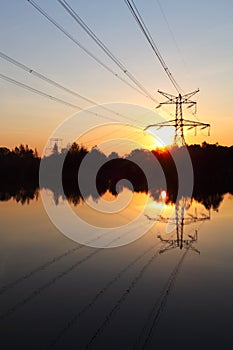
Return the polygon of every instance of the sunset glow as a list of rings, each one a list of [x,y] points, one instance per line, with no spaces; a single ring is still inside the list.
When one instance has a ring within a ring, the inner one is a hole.
[[[178,38],[182,38],[181,43],[182,58],[175,47],[169,32],[164,29],[156,4],[151,2],[151,10],[145,6],[144,14],[152,33],[157,33],[159,42],[164,44],[163,51],[165,57],[172,66],[172,70],[185,91],[200,88],[198,99],[198,118],[213,124],[210,137],[203,131],[194,136],[194,130],[184,131],[188,143],[200,143],[204,141],[231,146],[232,138],[232,68],[233,50],[231,45],[232,21],[228,2],[226,7],[214,3],[211,16],[209,16],[209,6],[200,2],[203,13],[197,12],[199,1],[192,14],[186,2],[182,0],[177,7],[172,8],[173,14],[169,16],[171,26]],[[1,12],[1,31],[4,35],[2,42],[2,51],[22,63],[75,91],[99,103],[130,103],[144,106],[149,110],[156,110],[157,102],[153,102],[141,94],[125,85],[100,66],[54,28],[26,1],[14,1],[18,15],[12,16],[11,2],[5,2]],[[0,79],[2,89],[1,110],[1,145],[11,148],[22,143],[38,149],[40,155],[52,131],[68,117],[78,111],[72,108],[25,90]],[[90,12],[84,2],[77,6],[90,24],[96,21],[99,35],[104,42],[111,42],[117,57],[124,58],[128,67],[147,88],[158,102],[162,102],[161,96],[155,92],[159,89],[174,93],[174,89],[149,50],[146,44],[139,35],[135,25],[127,15],[123,2],[112,5],[104,1],[99,3],[95,14]],[[91,107],[90,103],[51,86],[32,75],[22,71],[1,59],[2,73],[14,79],[83,108]],[[156,131],[156,139],[149,144],[145,140],[148,150],[173,143],[174,129],[166,135],[162,129]],[[45,9],[57,19],[65,20],[67,30],[73,31],[73,21],[66,21],[66,17],[57,3],[44,2]],[[118,18],[122,20],[117,32],[112,29],[106,30],[102,20],[102,14],[105,10],[107,5],[110,22]],[[153,117],[147,117],[147,113],[142,113],[138,118],[130,117],[137,120],[137,125],[143,128],[147,125],[155,122]],[[175,109],[166,105],[166,110],[161,107],[158,111],[166,120],[174,118]],[[86,37],[82,31],[75,27],[80,41],[86,43]],[[175,13],[185,19],[186,31],[182,31],[182,21],[177,20]],[[184,110],[184,117],[193,119],[192,110]],[[165,1],[163,5],[169,14],[171,3]],[[151,17],[151,13],[156,13],[157,19]],[[195,14],[199,15],[197,27]],[[225,53],[219,57],[219,52]],[[192,27],[197,29],[192,32]],[[199,48],[202,48],[200,56]],[[122,136],[126,136],[122,131]]]
[[[24,349],[117,349],[178,349],[182,347],[211,350],[232,348],[233,285],[232,281],[233,265],[233,97],[233,0],[210,1],[164,0],[104,0],[92,1],[70,0],[1,0],[0,23],[0,118],[1,122],[0,137],[0,337],[3,350]]]

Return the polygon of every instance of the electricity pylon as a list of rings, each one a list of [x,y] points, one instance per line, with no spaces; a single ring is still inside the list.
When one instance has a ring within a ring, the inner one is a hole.
[[[46,149],[45,152],[46,155],[50,155],[51,154],[55,151],[59,153],[61,152],[63,139],[62,138],[54,137],[55,138],[50,138],[49,140],[49,144]]]
[[[156,127],[159,129],[163,127],[174,127],[175,129],[174,141],[174,145],[185,146],[186,144],[184,136],[184,128],[191,129],[195,129],[195,136],[197,132],[197,128],[204,129],[208,128],[208,136],[210,133],[210,124],[197,121],[189,120],[183,118],[183,113],[182,108],[183,104],[188,104],[187,108],[196,107],[197,102],[190,99],[200,90],[198,89],[190,93],[183,95],[180,94],[176,96],[158,90],[158,92],[167,98],[166,102],[162,102],[155,108],[158,108],[166,104],[175,104],[175,119],[167,121],[149,125],[144,129],[146,130],[152,127]]]
[[[185,217],[185,212],[190,206],[190,200],[186,199],[187,198],[183,198],[175,205],[175,215],[171,217],[165,217],[160,215],[156,218],[152,218],[147,215],[145,216],[150,220],[157,220],[163,223],[166,223],[171,225],[175,225],[176,231],[176,238],[172,239],[165,239],[160,235],[157,236],[163,243],[167,243],[167,247],[166,245],[165,248],[161,249],[159,253],[162,253],[169,250],[176,248],[183,249],[190,249],[200,254],[199,250],[193,247],[193,243],[196,243],[198,238],[198,229],[194,230],[194,235],[188,234],[184,239],[184,226],[194,223],[199,222],[203,222],[210,219],[210,211],[208,214],[202,213],[199,217],[195,208],[195,214],[188,213]]]

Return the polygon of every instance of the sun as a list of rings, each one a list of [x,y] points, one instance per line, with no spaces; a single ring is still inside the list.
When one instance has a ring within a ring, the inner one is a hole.
[[[166,145],[160,141],[158,140],[157,139],[154,145],[154,149],[159,150],[161,152],[166,152],[168,147],[168,145]]]
[[[159,151],[166,151],[169,146],[172,145],[173,141],[173,129],[171,128],[166,129],[168,130],[162,129],[164,130],[155,130],[153,129],[147,130],[147,134],[151,141],[150,149],[153,150],[159,149]]]
[[[149,133],[148,132],[146,139],[147,148],[151,151],[158,149],[161,151],[165,150],[167,146],[167,145],[164,144],[160,139],[156,138],[153,134]]]

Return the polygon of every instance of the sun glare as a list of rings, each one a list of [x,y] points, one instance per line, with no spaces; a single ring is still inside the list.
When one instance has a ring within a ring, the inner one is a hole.
[[[155,150],[157,149],[160,151],[166,151],[170,144],[171,145],[173,141],[173,129],[171,128],[167,128],[169,129],[157,130],[147,130],[148,136],[150,136],[152,139],[150,150]]]

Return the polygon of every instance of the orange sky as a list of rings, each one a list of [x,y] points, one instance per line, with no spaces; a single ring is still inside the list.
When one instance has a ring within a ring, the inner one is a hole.
[[[232,145],[233,109],[232,89],[233,73],[233,56],[232,39],[233,27],[231,15],[233,4],[226,0],[219,3],[213,1],[210,12],[208,2],[197,0],[191,12],[190,5],[185,0],[180,0],[174,4],[167,0],[163,4],[164,11],[170,24],[169,29],[155,2],[138,3],[139,8],[166,62],[185,93],[201,88],[197,97],[198,105],[198,119],[211,124],[211,137],[204,129],[195,138],[192,130],[186,134],[186,142],[191,143],[200,143],[204,141],[226,145]],[[20,2],[12,0],[11,4],[6,1],[0,12],[1,25],[0,36],[2,52],[27,65],[35,70],[89,98],[101,103],[125,103],[138,105],[149,110],[155,110],[156,104],[121,82],[101,67],[59,32],[30,6],[28,2]],[[163,97],[156,93],[158,89],[174,94],[174,89],[163,70],[123,3],[111,3],[101,0],[95,8],[73,2],[72,4],[96,33],[157,100],[163,101]],[[71,108],[34,94],[0,79],[1,121],[1,145],[11,148],[22,143],[38,149],[40,154],[48,139],[58,125],[77,111]],[[47,93],[85,108],[91,105],[81,100],[45,83],[5,61],[0,59],[1,73]],[[59,5],[42,2],[43,8],[60,21],[62,25],[90,49],[101,60],[115,70],[113,63],[86,36],[78,26],[70,20]],[[156,120],[138,115],[133,125],[142,128]],[[145,141],[139,140],[151,149],[154,141],[146,137]],[[184,108],[184,117],[189,119],[194,118]],[[128,131],[123,129],[120,137],[127,137]],[[167,120],[172,118],[165,113],[158,110]],[[124,120],[115,116],[116,121],[122,122]],[[14,2],[15,12],[10,11]],[[108,19],[102,15],[108,11]],[[125,75],[117,70],[118,75]],[[174,114],[174,108],[169,111]]]

